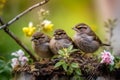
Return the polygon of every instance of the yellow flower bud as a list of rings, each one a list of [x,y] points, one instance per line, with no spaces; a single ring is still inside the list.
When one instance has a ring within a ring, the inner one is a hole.
[[[25,33],[29,31],[27,27],[24,27],[23,30],[24,34]]]
[[[36,28],[35,26],[34,28],[32,22],[30,22],[28,27],[24,27],[23,30],[24,34],[28,37],[31,37],[34,32],[35,32]]]
[[[43,31],[48,32],[53,30],[53,24],[48,24],[50,25],[47,25],[43,27]]]
[[[48,20],[44,20],[42,23],[43,27],[42,25],[43,29],[43,31],[48,32],[53,30],[53,26],[55,26],[51,23],[52,22]]]

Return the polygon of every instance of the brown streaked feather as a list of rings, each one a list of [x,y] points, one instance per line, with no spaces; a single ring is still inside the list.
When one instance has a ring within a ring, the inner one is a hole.
[[[51,40],[50,43],[50,47],[52,51],[54,54],[58,54],[58,52],[60,49],[70,47],[68,46],[73,45],[73,41],[72,40],[67,34],[64,30],[60,29],[57,29],[56,31],[55,29],[54,36]]]

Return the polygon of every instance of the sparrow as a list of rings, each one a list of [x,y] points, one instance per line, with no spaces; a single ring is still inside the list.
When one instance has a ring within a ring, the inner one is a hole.
[[[86,53],[93,53],[98,50],[99,47],[102,46],[110,46],[110,45],[102,43],[102,42],[99,38],[92,30],[88,25],[84,23],[79,23],[81,24],[77,24],[74,28],[73,26],[73,30],[77,31],[76,32],[73,38],[73,41],[78,48],[82,51]]]
[[[64,48],[68,48],[69,46],[73,45],[73,41],[72,40],[67,34],[64,30],[60,29],[58,29],[54,31],[53,37],[50,41],[50,48],[51,50],[54,54],[58,54],[58,51]]]
[[[36,54],[40,56],[38,57],[45,58],[50,58],[54,55],[53,54],[50,49],[49,45],[50,39],[50,37],[41,32],[35,32],[32,36],[31,42],[32,40],[32,46]]]

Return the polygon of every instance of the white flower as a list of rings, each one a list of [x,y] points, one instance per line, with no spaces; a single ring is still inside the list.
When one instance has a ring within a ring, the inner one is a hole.
[[[18,55],[18,54],[14,52],[10,55],[12,55],[17,57]]]
[[[51,21],[47,20],[44,20],[42,23],[42,24],[47,25],[51,24]]]
[[[45,26],[43,27],[46,27],[52,24],[53,25],[51,22],[52,21],[46,20],[44,20],[41,24]]]
[[[13,62],[17,62],[19,60],[17,58],[13,58],[12,61]]]
[[[30,27],[33,27],[33,23],[31,22],[30,21],[28,26]]]
[[[24,56],[24,53],[21,49],[17,51],[12,53],[11,55],[18,57],[20,56]]]

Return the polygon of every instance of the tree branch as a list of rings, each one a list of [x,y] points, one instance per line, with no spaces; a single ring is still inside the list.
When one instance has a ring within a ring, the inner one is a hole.
[[[30,50],[17,38],[11,31],[10,33],[10,31],[7,27],[3,29],[5,30],[4,31],[11,37],[16,41],[16,43],[20,45],[30,56],[30,58],[34,60],[34,61],[38,61],[37,60]],[[2,19],[1,18],[0,16],[0,21],[1,25],[4,25],[4,23]]]
[[[45,4],[50,0],[43,0],[43,1],[32,6],[27,9],[21,13],[19,14],[7,23],[1,26],[0,25],[0,29],[3,29],[7,27],[16,21],[21,17],[35,8],[36,8]]]

